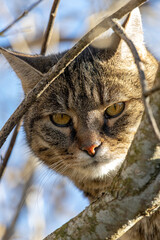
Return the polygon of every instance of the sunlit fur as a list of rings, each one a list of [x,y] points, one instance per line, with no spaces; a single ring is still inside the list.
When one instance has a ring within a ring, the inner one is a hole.
[[[24,117],[24,126],[26,133],[28,144],[35,155],[50,168],[59,173],[70,178],[78,188],[82,190],[91,201],[102,195],[107,189],[124,160],[130,145],[141,120],[143,109],[140,84],[137,69],[129,49],[128,50],[123,41],[117,42],[117,36],[115,36],[116,44],[107,49],[99,49],[91,46],[84,50],[65,70],[50,86],[44,93],[30,108]],[[21,80],[26,95],[41,78],[41,73],[46,73],[65,53],[45,57],[39,56],[32,56],[4,51],[3,53]],[[157,62],[151,54],[146,49],[143,43],[143,35],[139,18],[136,14],[127,20],[125,28],[129,35],[135,43],[137,48],[140,52],[144,65],[148,86],[152,87],[157,68]],[[72,120],[72,125],[65,127],[61,127],[54,125],[49,116],[57,113],[68,114]],[[105,111],[111,105],[119,102],[123,102],[125,107],[121,114],[114,118],[106,118]],[[93,145],[98,146],[97,151],[94,157],[89,155],[84,149]],[[158,240],[154,234],[152,238],[140,238],[143,239]],[[152,226],[156,228],[157,221]]]

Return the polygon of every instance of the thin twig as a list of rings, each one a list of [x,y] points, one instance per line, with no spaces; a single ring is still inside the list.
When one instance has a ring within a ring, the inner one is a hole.
[[[22,102],[11,116],[3,127],[0,132],[0,148],[4,143],[9,134],[17,123],[27,111],[30,107],[42,94],[59,75],[63,73],[66,67],[92,42],[100,35],[104,32],[110,28],[109,21],[110,20],[114,18],[120,19],[125,15],[141,4],[145,2],[147,0],[134,0],[136,1],[131,0],[124,6],[110,16],[105,18],[91,30],[83,37],[59,60],[57,64],[52,67],[47,74],[39,74],[39,77],[41,80],[28,94]],[[4,53],[4,55],[7,54],[5,50],[1,48],[0,47],[0,52]]]
[[[30,168],[29,174],[28,178],[24,184],[23,190],[21,196],[21,198],[18,205],[15,213],[12,220],[10,225],[7,229],[2,239],[2,240],[6,240],[10,239],[14,232],[15,226],[17,222],[19,216],[22,208],[24,204],[27,194],[27,191],[31,185],[33,178],[35,167],[36,166],[32,163],[30,163],[29,160],[27,164],[29,164]]]
[[[52,25],[53,26],[57,11],[59,3],[60,3],[60,0],[54,0],[51,10],[48,24],[43,40],[42,44],[41,53],[43,55],[45,55],[46,49],[48,45],[50,38],[51,34],[52,30],[51,32]]]
[[[19,131],[20,127],[22,123],[22,119],[17,125],[13,133],[9,146],[5,155],[4,160],[2,157],[2,163],[0,167],[0,182],[1,180],[2,177],[8,162],[8,160],[12,152],[14,145],[16,141],[17,135]]]
[[[158,140],[160,141],[160,132],[158,128],[157,124],[153,115],[152,110],[149,103],[149,96],[147,99],[144,94],[147,91],[146,86],[146,81],[145,74],[143,70],[143,64],[141,60],[134,44],[131,39],[127,36],[123,28],[118,22],[117,20],[113,18],[108,21],[113,30],[124,40],[130,49],[133,55],[138,71],[142,89],[142,97],[146,113],[149,121],[151,125]]]
[[[25,16],[34,8],[41,2],[44,0],[40,0],[38,1],[33,4],[26,10],[17,18],[11,23],[1,31],[0,32],[0,36],[4,36],[2,35],[8,30],[20,20]]]

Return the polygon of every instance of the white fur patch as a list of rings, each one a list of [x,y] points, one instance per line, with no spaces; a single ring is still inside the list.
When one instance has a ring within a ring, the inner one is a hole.
[[[93,158],[89,157],[86,153],[83,153],[83,152],[79,154],[79,163],[82,163],[80,167],[77,170],[81,176],[83,178],[94,179],[98,178],[102,178],[107,175],[112,171],[115,171],[122,163],[125,158],[126,154],[127,153],[120,154],[113,154],[112,157],[111,156],[111,152],[110,154],[106,153],[109,152],[105,148],[101,150],[99,154],[98,154]],[[113,155],[114,155],[114,159],[113,156]]]
[[[118,159],[116,159],[108,163],[101,163],[98,165],[94,167],[89,168],[88,171],[88,175],[89,175],[91,179],[102,178],[107,175],[110,175],[108,174],[112,171],[115,171],[121,164],[123,162],[124,158],[120,159],[119,157]]]

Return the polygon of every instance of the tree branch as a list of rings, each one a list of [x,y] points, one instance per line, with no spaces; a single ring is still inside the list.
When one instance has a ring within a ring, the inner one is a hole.
[[[41,54],[44,55],[46,51],[46,47],[47,48],[51,33],[51,29],[54,23],[54,22],[56,15],[56,14],[60,0],[54,0],[50,14],[48,25],[43,39],[41,51]]]
[[[0,36],[3,36],[6,31],[8,30],[20,20],[24,17],[34,8],[41,2],[44,0],[40,0],[38,1],[33,4],[26,10],[17,18],[11,23],[1,31],[0,32]]]
[[[33,159],[29,159],[29,160],[25,166],[25,168],[24,168],[27,175],[28,175],[26,180],[24,184],[22,192],[21,197],[16,210],[12,220],[10,226],[8,226],[4,235],[2,239],[2,240],[6,240],[10,239],[14,232],[15,226],[17,222],[17,220],[19,216],[24,203],[26,199],[27,193],[28,190],[31,185],[33,179],[35,168],[35,161],[34,163]],[[29,171],[27,174],[27,171],[29,167]]]
[[[40,78],[41,80],[28,94],[9,119],[1,130],[0,133],[0,147],[2,146],[9,134],[12,130],[18,121],[19,121],[29,108],[36,100],[49,86],[60,74],[64,72],[65,68],[94,40],[105,31],[109,29],[109,25],[108,21],[113,18],[121,19],[121,18],[132,10],[136,7],[145,2],[147,0],[132,0],[128,2],[128,3],[113,14],[111,16],[107,17],[91,30],[83,37],[79,40],[79,42],[72,47],[58,62],[47,74],[40,74]],[[5,53],[4,49],[0,48],[0,53]]]
[[[22,123],[22,119],[17,125],[13,133],[10,143],[4,158],[2,158],[2,164],[0,166],[0,181],[2,177],[5,169],[7,165],[8,161],[9,158],[12,152],[14,145],[16,141],[17,135],[19,131],[20,127]]]

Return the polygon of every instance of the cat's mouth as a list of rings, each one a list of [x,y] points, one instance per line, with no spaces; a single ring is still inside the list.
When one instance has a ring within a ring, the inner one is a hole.
[[[81,177],[84,178],[97,179],[102,178],[108,176],[109,176],[117,171],[121,165],[122,159],[121,160],[121,161],[117,159],[113,160],[109,159],[100,160],[96,159],[94,161],[92,157],[92,161],[87,161],[86,163],[82,162],[76,170],[74,169],[77,174],[80,173]]]
[[[125,158],[125,155],[127,154],[118,155],[117,153],[116,157],[112,158],[112,156],[94,156],[96,157],[86,159],[86,158],[78,162],[80,163],[79,168],[78,168],[82,175],[87,176],[92,179],[99,178],[101,178],[105,176],[110,176],[110,174],[117,171],[121,165]]]
[[[82,166],[83,169],[86,169],[92,167],[97,167],[101,165],[102,166],[103,165],[111,162],[111,160],[103,160],[99,161],[98,159],[93,160],[92,158],[92,161],[88,163],[86,163],[83,165]]]

